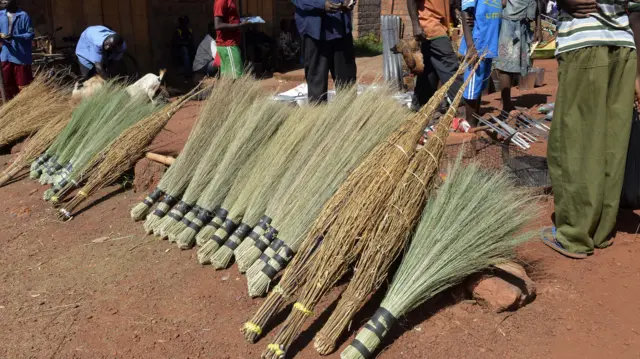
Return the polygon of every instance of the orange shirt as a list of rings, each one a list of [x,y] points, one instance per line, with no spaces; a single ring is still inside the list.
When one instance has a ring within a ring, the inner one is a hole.
[[[431,39],[444,36],[448,36],[448,30],[451,17],[449,0],[418,0],[417,2],[419,21],[428,39]]]

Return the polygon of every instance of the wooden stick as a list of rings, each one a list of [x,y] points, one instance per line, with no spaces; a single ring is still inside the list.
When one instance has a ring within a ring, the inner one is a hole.
[[[176,159],[173,157],[161,155],[156,153],[148,152],[145,155],[146,158],[151,160],[165,165],[170,166],[174,163]]]

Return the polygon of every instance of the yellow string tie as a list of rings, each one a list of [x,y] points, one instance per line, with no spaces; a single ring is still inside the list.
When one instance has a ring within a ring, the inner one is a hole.
[[[250,322],[246,322],[244,325],[244,329],[245,329],[258,335],[261,335],[262,333],[262,328],[254,323]]]
[[[57,202],[59,201],[59,197],[55,196],[51,198],[51,202]]]
[[[268,347],[268,349],[272,351],[279,357],[283,356],[285,353],[280,347],[278,344],[269,344]]]
[[[294,309],[295,309],[303,313],[304,315],[309,316],[313,315],[313,312],[305,307],[302,303],[298,302],[297,301],[294,305]]]
[[[87,194],[87,193],[81,190],[81,191],[78,192],[78,195],[85,197],[89,196]]]

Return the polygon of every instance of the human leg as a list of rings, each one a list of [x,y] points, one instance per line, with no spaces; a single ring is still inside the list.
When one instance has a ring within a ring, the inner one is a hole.
[[[30,84],[33,80],[33,76],[32,69],[31,65],[14,65],[14,76],[16,84],[18,88],[18,92],[22,90],[22,89]]]
[[[428,103],[429,99],[434,95],[437,90],[438,82],[438,77],[431,61],[425,61],[423,73],[416,76],[416,80],[412,102],[412,106],[414,110],[418,110]],[[424,40],[421,44],[421,50],[424,59],[430,59],[431,57],[430,42]]]
[[[223,76],[228,76],[234,78],[238,78],[242,76],[244,72],[244,68],[241,55],[240,50],[238,46],[218,46],[218,53],[221,59],[221,63],[220,74]]]
[[[14,68],[15,64],[8,62],[2,62],[2,70],[4,86],[6,100],[8,101],[15,97],[18,93],[19,89],[16,82]]]
[[[431,55],[429,59],[438,78],[442,84],[446,83],[452,77],[456,74],[460,65],[458,58],[454,51],[450,41],[448,37],[441,37],[429,41],[430,43],[430,51]],[[449,89],[447,94],[450,102],[454,99],[459,90],[463,84],[463,79],[459,76]]]
[[[304,57],[305,75],[308,87],[308,96],[310,103],[318,103],[327,101],[329,66],[329,60],[326,49],[326,42],[314,39],[308,36],[304,36]]]
[[[333,75],[336,89],[351,86],[356,83],[357,67],[355,59],[355,54],[352,34],[348,34],[344,38],[332,41],[333,61]]]
[[[557,240],[562,247],[572,253],[592,254],[594,249],[594,236],[602,214],[606,173],[607,98],[609,78],[609,62],[608,47],[589,47],[560,54],[558,74],[559,84],[554,112],[554,119],[549,138],[548,155],[549,170],[554,194],[556,231]],[[631,115],[631,106],[624,119],[628,122]],[[627,138],[624,142],[628,143],[628,131]]]
[[[471,78],[467,87],[464,91],[463,97],[465,101],[466,113],[466,119],[469,124],[474,127],[478,125],[478,122],[474,115],[478,115],[480,111],[481,97],[482,92],[486,87],[490,78],[492,66],[492,59],[482,59],[477,69],[473,73],[470,69],[466,69],[464,76],[465,82],[470,76]]]
[[[605,119],[606,123],[606,130],[603,134],[606,140],[603,205],[601,215],[593,239],[596,248],[603,248],[609,246],[609,239],[615,227],[624,177],[627,152],[631,128],[630,118],[633,109],[635,76],[636,72],[636,53],[631,48],[609,48],[609,83],[606,96],[606,104],[607,115]]]

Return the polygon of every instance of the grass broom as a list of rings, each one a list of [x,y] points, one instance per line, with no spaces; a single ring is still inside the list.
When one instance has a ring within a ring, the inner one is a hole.
[[[462,168],[458,162],[457,168],[451,172],[444,184],[427,204],[420,224],[385,297],[381,306],[348,347],[341,354],[341,359],[361,359],[372,358],[374,353],[397,320],[439,293],[459,283],[471,274],[503,261],[512,255],[516,246],[530,238],[532,233],[518,234],[535,212],[534,200],[527,192],[514,187],[506,173],[488,173],[475,163]]]
[[[12,110],[3,112],[3,123],[0,127],[0,146],[4,146],[12,143],[20,139],[31,135],[42,128],[45,128],[56,115],[64,111],[68,108],[68,91],[58,85],[52,80],[47,80],[40,76],[32,84],[26,87],[11,102],[18,105],[12,106]]]
[[[270,245],[275,229],[268,231],[272,220],[268,216],[264,216],[269,200],[276,190],[281,179],[289,167],[291,159],[298,153],[304,142],[314,135],[312,131],[316,118],[314,114],[317,108],[301,108],[293,113],[281,128],[264,153],[264,160],[259,165],[259,177],[251,179],[254,183],[247,186],[230,211],[230,217],[241,217],[244,224],[253,229],[244,239],[237,233],[233,234],[241,243],[234,251],[239,270],[243,274],[257,260],[262,252]]]
[[[330,142],[335,140],[338,144],[332,143],[329,152],[321,148],[318,157],[321,157],[319,171],[311,171],[302,174],[298,181],[301,185],[299,192],[294,201],[286,207],[279,218],[274,217],[274,225],[279,231],[279,237],[287,239],[283,245],[279,247],[277,239],[270,248],[276,253],[271,257],[267,251],[262,255],[270,259],[257,261],[247,273],[251,295],[266,293],[270,282],[274,279],[275,274],[284,268],[298,250],[303,240],[326,201],[331,197],[344,181],[351,170],[361,162],[372,149],[398,127],[409,113],[394,100],[389,91],[382,89],[366,91],[352,102],[344,113],[343,120],[347,128],[337,127],[335,137],[331,137]]]
[[[272,168],[275,174],[277,171],[277,177],[270,177],[260,184],[261,191],[256,192],[247,208],[235,208],[234,213],[228,213],[224,211],[229,220],[225,220],[225,227],[232,228],[236,222],[240,222],[243,218],[242,214],[248,209],[248,219],[254,219],[263,216],[265,210],[271,202],[275,202],[275,196],[280,195],[278,188],[284,188],[290,186],[295,179],[299,171],[304,165],[313,152],[315,147],[320,141],[320,136],[308,137],[309,141],[302,145],[294,156],[286,158],[286,165],[280,162],[279,167]],[[214,243],[209,242],[218,230],[211,225],[207,225],[196,237],[197,244],[202,247],[199,251],[198,259],[202,263],[208,263],[209,258],[225,241],[215,238]],[[321,111],[312,107],[305,107],[294,110],[289,116],[289,119],[306,123],[313,121],[312,131],[321,131],[323,128],[323,120],[317,118]],[[272,220],[266,215],[261,227],[265,227],[262,231],[257,228],[254,229],[261,235],[267,228],[263,225]],[[272,171],[270,167],[264,171]],[[244,203],[246,195],[241,199]],[[279,172],[276,168],[280,168]],[[207,248],[203,248],[206,244]]]
[[[178,236],[190,223],[201,210],[200,206],[196,205],[197,200],[211,182],[231,143],[239,134],[244,123],[244,116],[237,116],[246,110],[246,104],[252,102],[261,95],[260,90],[255,84],[249,83],[251,87],[250,91],[244,91],[237,94],[234,101],[230,104],[225,100],[224,88],[214,89],[219,93],[211,96],[217,100],[212,102],[201,114],[205,116],[221,116],[218,129],[212,136],[209,147],[196,169],[192,179],[183,196],[179,205],[169,212],[156,226],[154,233],[164,239],[168,239],[172,242],[176,242]]]
[[[345,215],[332,225],[325,237],[325,241],[319,251],[318,256],[309,270],[307,281],[300,290],[299,298],[292,311],[274,340],[264,352],[263,357],[269,359],[282,357],[302,328],[306,319],[312,312],[319,301],[326,293],[345,273],[351,264],[355,261],[363,246],[360,238],[366,238],[368,234],[366,230],[362,233],[354,232],[352,228],[357,227],[357,223],[367,218],[358,216],[360,211],[357,207],[352,210],[345,211]],[[437,127],[437,137],[432,138],[422,150],[430,156],[423,161],[413,161],[409,169],[409,175],[419,177],[418,182],[409,181],[413,186],[406,187],[407,183],[400,183],[400,198],[394,194],[391,198],[401,207],[394,209],[402,211],[406,208],[410,208],[419,213],[426,197],[424,193],[425,187],[431,180],[438,169],[441,155],[444,149],[450,127],[468,80],[456,95],[447,114],[439,123]],[[404,227],[398,226],[398,230],[410,231],[412,217],[408,216]],[[419,173],[412,173],[416,162],[421,163],[425,168]],[[362,202],[357,199],[353,202],[363,205],[371,204],[370,200]],[[396,232],[389,235],[394,236],[404,234]],[[337,239],[331,240],[326,239],[335,235]],[[374,221],[378,218],[374,209]],[[422,159],[419,152],[416,159]],[[381,207],[376,202],[375,207]]]
[[[179,110],[189,101],[203,90],[196,88],[187,94],[144,119],[126,130],[96,157],[91,167],[95,168],[83,187],[76,195],[60,212],[60,218],[64,220],[71,219],[73,211],[90,196],[102,188],[114,182],[125,172],[132,167],[144,154],[146,148],[160,132],[175,113]]]
[[[54,186],[45,192],[45,200],[49,200],[57,196],[59,197],[62,190],[66,190],[65,195],[69,192],[68,187],[76,188],[86,179],[89,172],[96,168],[92,165],[94,157],[98,158],[99,154],[114,140],[124,131],[158,110],[158,106],[148,102],[148,100],[140,97],[132,98],[126,91],[122,91],[118,96],[114,96],[114,105],[118,107],[112,111],[107,110],[102,126],[96,126],[88,133],[84,143],[80,147],[70,162],[73,166],[69,172],[63,172],[58,179],[54,181]]]
[[[355,273],[336,308],[315,339],[316,350],[323,356],[333,352],[337,341],[363,303],[385,280],[390,267],[410,237],[411,231],[418,221],[429,193],[434,184],[433,180],[437,174],[440,161],[443,154],[451,123],[457,112],[457,105],[462,97],[458,96],[437,127],[435,134],[424,147],[418,150],[381,213],[377,214],[377,219],[370,223],[369,228],[363,230],[359,237],[358,243],[351,254],[362,253],[356,265]],[[349,266],[341,263],[344,272]],[[335,277],[341,277],[340,273]]]
[[[221,208],[230,209],[227,218],[233,223],[240,223],[235,231],[230,233],[225,230],[218,229],[213,237],[217,245],[224,242],[210,259],[212,265],[218,270],[226,267],[243,240],[249,236],[267,242],[267,238],[274,235],[274,231],[268,232],[271,219],[263,214],[269,199],[280,176],[284,171],[286,167],[285,163],[293,156],[292,151],[300,146],[313,126],[313,118],[304,114],[314,113],[306,108],[296,108],[288,117],[273,137],[255,159],[256,163],[249,172],[239,175],[239,180],[223,203]],[[255,198],[255,203],[249,202]]]
[[[240,114],[243,118],[244,122],[236,137],[230,145],[223,159],[218,166],[211,182],[198,200],[198,205],[205,210],[212,211],[219,207],[229,192],[236,176],[240,169],[245,166],[254,151],[262,151],[263,147],[274,134],[282,123],[288,116],[291,110],[287,105],[273,101],[269,98],[263,96],[247,107],[245,112]],[[183,245],[193,243],[198,235],[203,234],[211,238],[215,232],[208,234],[207,227],[198,232],[192,227],[187,226],[176,239]],[[240,121],[240,117],[231,116]]]
[[[117,111],[119,101],[125,98],[124,88],[114,83],[108,83],[95,94],[95,95],[83,100],[73,114],[72,123],[78,126],[73,133],[63,133],[62,141],[54,162],[50,164],[40,178],[40,184],[53,184],[55,175],[61,175],[65,170],[69,171],[72,165],[70,161],[78,151],[81,151],[84,145],[88,143],[87,139],[92,131],[96,128],[102,128],[104,121]]]
[[[341,212],[348,197],[353,196],[365,199],[370,197],[369,192],[375,194],[381,198],[386,198],[393,190],[397,181],[405,170],[408,163],[425,128],[458,75],[465,70],[462,66],[458,73],[442,86],[419,113],[415,115],[377,147],[367,158],[351,175],[327,204],[311,230],[307,236],[301,249],[283,275],[279,283],[269,295],[267,299],[253,317],[241,328],[248,342],[255,343],[262,334],[263,329],[274,316],[283,309],[284,305],[304,282],[309,266],[311,265],[326,232]],[[375,181],[386,180],[378,184],[378,188],[366,184]],[[366,218],[371,217],[366,212],[359,212]],[[385,165],[379,164],[393,164],[397,166]]]
[[[73,106],[68,106],[61,112],[57,113],[53,119],[44,127],[39,130],[27,141],[14,161],[4,170],[0,176],[0,186],[4,185],[13,178],[23,169],[38,158],[47,148],[51,146],[57,136],[62,132],[69,122],[73,110]]]
[[[144,224],[146,232],[151,234],[158,223],[178,201],[180,197],[187,188],[196,169],[202,159],[203,155],[209,147],[211,138],[225,117],[208,114],[199,118],[191,132],[181,154],[163,176],[156,190],[142,202],[132,209],[131,215],[134,220],[140,220],[147,218]],[[213,90],[207,99],[207,102],[213,101],[215,103],[224,99],[228,102],[228,97],[215,96],[225,90],[225,96],[233,96],[240,95],[242,91],[250,91],[255,85],[251,79],[244,77],[234,81],[224,78],[216,82]],[[149,216],[147,215],[153,204],[164,195],[163,200]],[[213,109],[218,107],[212,105]]]
[[[251,232],[252,228],[245,224],[241,223],[242,217],[233,220],[233,223],[239,223],[235,230],[228,232],[219,228],[214,235],[220,242],[225,241],[223,245],[210,257],[209,261],[215,269],[223,269],[228,266],[233,256],[233,251],[239,243],[237,238],[244,238]],[[255,179],[260,177],[256,170],[258,162],[264,159],[260,156],[264,151],[260,149],[250,156],[250,158],[238,173],[233,185],[220,207],[226,211],[227,208],[232,208],[233,204],[237,202],[241,192],[252,183],[256,183]],[[182,248],[195,245],[195,237],[190,242],[180,248]],[[233,218],[228,216],[227,218]]]
[[[298,187],[302,183],[299,177],[306,173],[315,173],[321,171],[320,166],[322,162],[319,153],[327,147],[329,140],[338,129],[345,124],[341,116],[356,97],[356,91],[343,92],[335,101],[324,106],[312,107],[305,107],[308,116],[313,119],[314,123],[311,133],[290,162],[288,168],[281,177],[264,212],[271,223],[274,217],[279,217],[288,204],[288,199],[298,193]],[[276,246],[284,244],[283,240],[261,236],[255,241],[260,245],[269,243],[267,247],[260,252],[266,252],[258,256],[266,262],[275,255],[277,250]],[[255,277],[250,271],[259,261],[255,258],[246,271],[248,278]],[[257,233],[264,233],[267,229],[257,225],[253,230]],[[251,296],[257,296],[261,293],[253,293],[250,286],[249,292]],[[274,227],[274,233],[279,230]]]

